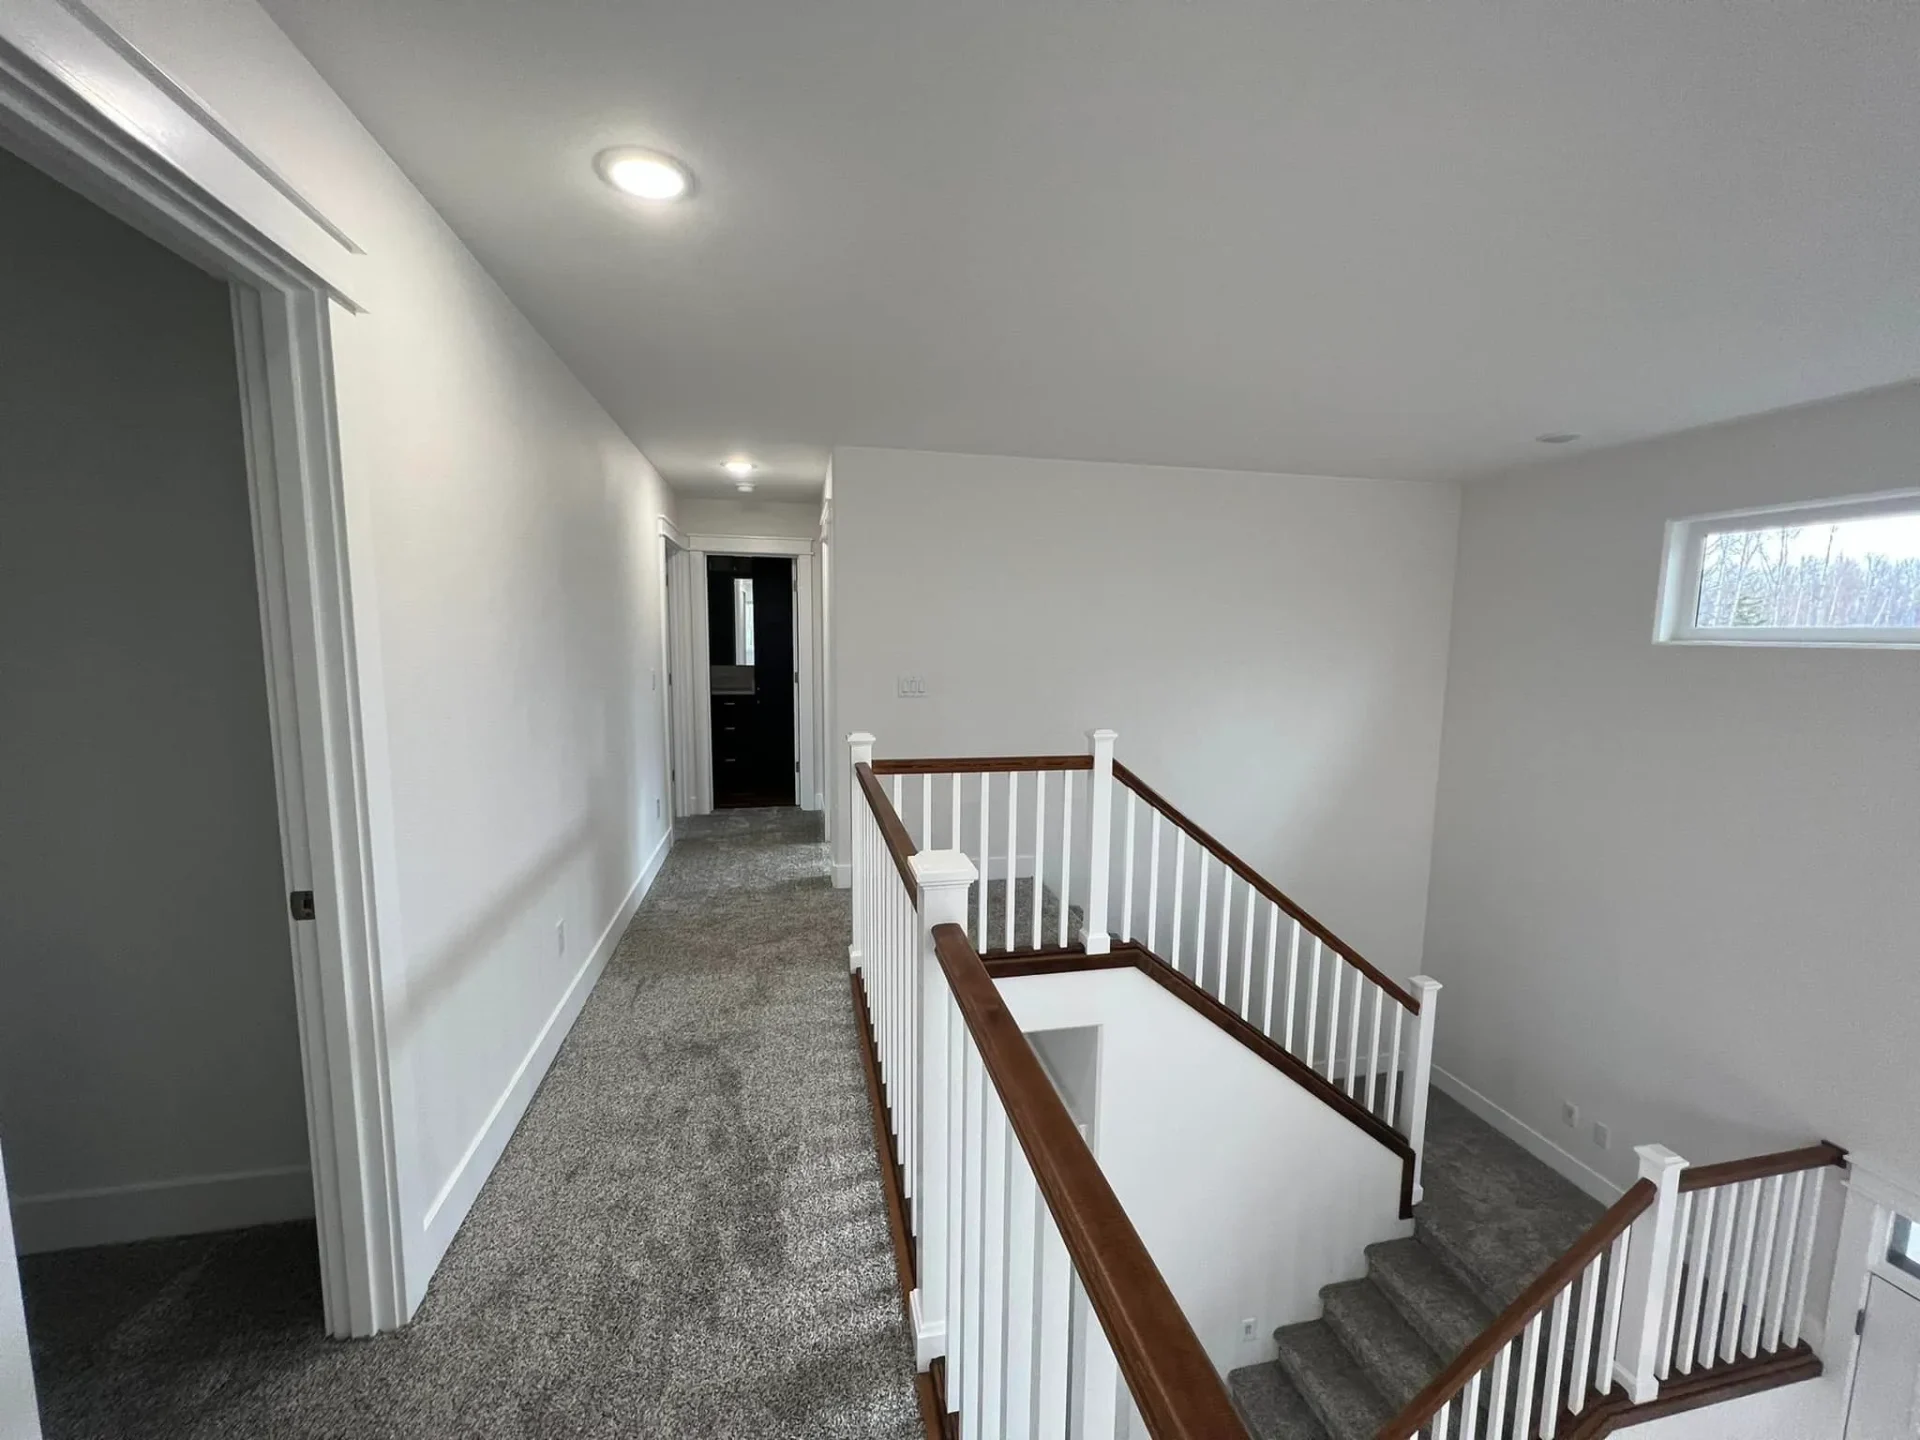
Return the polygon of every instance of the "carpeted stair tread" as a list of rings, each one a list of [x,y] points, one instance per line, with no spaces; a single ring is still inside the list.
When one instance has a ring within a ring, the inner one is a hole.
[[[1232,1371],[1227,1378],[1230,1396],[1254,1440],[1328,1440],[1327,1432],[1303,1397],[1276,1362],[1266,1362]]]
[[[1396,1412],[1412,1400],[1443,1367],[1440,1359],[1395,1307],[1391,1300],[1367,1279],[1328,1286],[1321,1291],[1324,1321]]]
[[[1280,1366],[1334,1440],[1372,1440],[1379,1430],[1397,1412],[1324,1320],[1280,1328],[1275,1334]]]
[[[1436,1088],[1430,1095],[1426,1145],[1422,1161],[1423,1201],[1416,1209],[1418,1239],[1491,1311],[1500,1312],[1604,1214],[1604,1207]]]
[[[1479,1301],[1418,1239],[1408,1238],[1374,1244],[1366,1249],[1369,1278],[1443,1365],[1449,1362],[1488,1327],[1495,1313]]]

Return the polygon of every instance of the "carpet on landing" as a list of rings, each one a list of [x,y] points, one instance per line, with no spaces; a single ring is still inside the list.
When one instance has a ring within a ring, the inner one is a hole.
[[[817,814],[736,810],[683,823],[682,833],[406,1330],[367,1342],[333,1342],[322,1336],[313,1228],[304,1224],[25,1258],[22,1265],[46,1440],[512,1437],[918,1437],[911,1354],[893,1267],[847,980],[848,899],[831,888]]]

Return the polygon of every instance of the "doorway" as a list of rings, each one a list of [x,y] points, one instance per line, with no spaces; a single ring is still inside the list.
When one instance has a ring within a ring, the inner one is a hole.
[[[1875,1273],[1869,1280],[1867,1302],[1860,1318],[1860,1338],[1844,1440],[1911,1440],[1920,1433],[1920,1283],[1910,1290],[1885,1274]]]
[[[788,557],[715,555],[706,556],[707,615],[713,805],[717,808],[789,806],[796,804],[799,769],[795,561]]]
[[[289,898],[232,290],[22,160],[0,149],[0,272],[0,436],[0,662],[10,700],[0,712],[0,1131],[29,1328],[38,1360],[56,1370],[88,1323],[111,1324],[112,1296],[169,1264],[147,1241],[244,1231],[276,1259],[262,1274],[241,1254],[211,1311],[299,1303],[299,1324],[316,1334],[325,1321]],[[64,1374],[42,1374],[43,1400],[62,1394]],[[73,1302],[91,1291],[93,1314],[84,1320]]]

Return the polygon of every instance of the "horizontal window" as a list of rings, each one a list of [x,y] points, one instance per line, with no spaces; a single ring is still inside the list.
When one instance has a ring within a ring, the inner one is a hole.
[[[1870,500],[1699,518],[1670,524],[1656,639],[1664,642],[1783,645],[1920,646],[1920,495],[1907,494]]]

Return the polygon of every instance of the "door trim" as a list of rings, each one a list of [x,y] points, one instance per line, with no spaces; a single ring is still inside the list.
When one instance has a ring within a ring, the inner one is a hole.
[[[288,889],[315,891],[315,920],[290,924],[327,1331],[343,1338],[393,1328],[406,1320],[401,1220],[381,968],[381,935],[394,923],[392,857],[385,843],[384,794],[368,778],[384,761],[384,730],[370,622],[354,613],[355,584],[372,585],[349,555],[350,517],[341,476],[331,332],[335,304],[352,311],[351,289],[361,272],[351,243],[276,177],[269,179],[198,102],[76,0],[13,0],[0,14],[0,142],[234,289],[234,324],[284,866]]]

